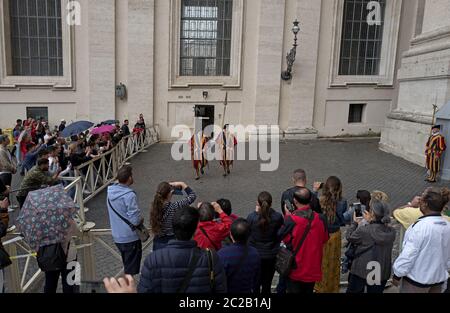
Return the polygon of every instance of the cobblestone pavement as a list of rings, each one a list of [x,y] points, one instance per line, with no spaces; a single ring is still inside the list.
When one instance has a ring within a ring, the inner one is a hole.
[[[340,177],[343,183],[345,197],[352,202],[357,191],[361,189],[385,191],[390,197],[391,207],[403,206],[428,185],[424,181],[426,169],[380,151],[378,147],[378,140],[372,139],[356,140],[344,139],[342,140],[292,141],[280,144],[280,166],[276,172],[260,172],[260,161],[237,161],[230,177],[224,178],[217,162],[212,162],[201,181],[195,181],[190,161],[174,162],[171,157],[171,144],[158,144],[131,160],[134,171],[135,183],[133,187],[137,192],[140,206],[148,224],[150,206],[158,184],[163,181],[184,181],[190,185],[198,195],[197,201],[214,201],[220,198],[231,199],[235,214],[245,217],[254,210],[258,194],[262,191],[269,191],[273,196],[275,209],[279,209],[281,193],[290,186],[292,171],[300,167],[307,171],[310,186],[315,181],[325,181],[331,174]],[[96,243],[95,248],[97,279],[116,274],[121,269],[120,262],[116,261],[106,249]],[[87,219],[96,223],[96,229],[109,229],[109,221],[106,209],[106,191],[87,204],[90,210],[87,214]],[[394,256],[398,254],[398,241],[395,247]],[[105,238],[107,242],[114,246],[109,238]],[[150,253],[148,248],[145,254]]]

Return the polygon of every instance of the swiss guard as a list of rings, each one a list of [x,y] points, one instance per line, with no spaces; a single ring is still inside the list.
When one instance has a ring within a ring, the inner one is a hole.
[[[446,149],[446,144],[445,137],[441,133],[441,125],[435,125],[432,129],[432,133],[427,143],[426,148],[426,166],[429,172],[429,176],[425,181],[432,183],[436,183],[438,175],[440,171],[441,163],[441,158]]]

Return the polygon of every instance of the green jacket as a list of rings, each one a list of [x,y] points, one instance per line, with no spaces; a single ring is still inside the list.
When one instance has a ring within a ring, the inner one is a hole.
[[[42,171],[39,167],[35,166],[28,172],[23,181],[21,185],[20,190],[17,195],[21,197],[26,197],[30,191],[37,190],[44,186],[50,185],[54,185],[57,181],[48,175],[48,172]]]

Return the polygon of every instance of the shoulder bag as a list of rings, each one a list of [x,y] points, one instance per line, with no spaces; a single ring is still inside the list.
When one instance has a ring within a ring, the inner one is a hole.
[[[138,236],[140,240],[144,243],[148,241],[150,237],[149,231],[146,228],[143,222],[142,223],[138,225],[134,225],[115,210],[110,201],[108,197],[108,203],[114,213],[132,229]]]
[[[313,218],[314,220],[314,213],[310,210],[307,217],[308,221],[308,224],[299,243],[293,252],[286,247],[281,247],[277,255],[276,259],[275,270],[283,277],[287,277],[291,272],[295,264],[295,259],[297,254],[302,246],[308,235],[311,229]],[[291,234],[292,240],[293,240],[292,232]]]

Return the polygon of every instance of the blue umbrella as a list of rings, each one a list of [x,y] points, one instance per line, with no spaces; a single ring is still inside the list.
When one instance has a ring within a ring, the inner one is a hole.
[[[101,123],[103,125],[114,125],[118,122],[120,121],[117,120],[108,120]]]
[[[66,127],[61,133],[61,137],[63,137],[67,138],[72,136],[77,135],[87,130],[93,126],[95,124],[87,121],[78,121]]]

